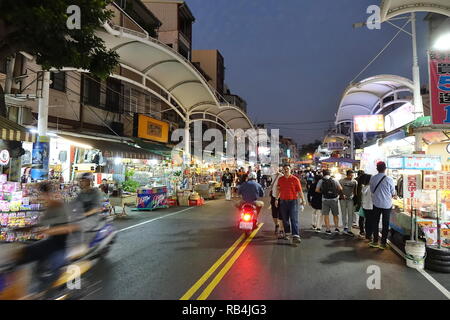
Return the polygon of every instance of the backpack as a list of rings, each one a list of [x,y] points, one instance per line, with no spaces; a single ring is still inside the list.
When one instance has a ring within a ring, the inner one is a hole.
[[[322,184],[321,188],[322,194],[325,199],[334,199],[338,197],[338,190],[335,181],[331,178],[327,179],[322,179]]]

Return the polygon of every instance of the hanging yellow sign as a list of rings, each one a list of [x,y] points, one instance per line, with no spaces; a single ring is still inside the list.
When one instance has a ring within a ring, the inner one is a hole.
[[[162,121],[140,114],[138,118],[138,131],[137,136],[144,139],[151,140],[163,143],[168,143],[169,127],[169,123]]]

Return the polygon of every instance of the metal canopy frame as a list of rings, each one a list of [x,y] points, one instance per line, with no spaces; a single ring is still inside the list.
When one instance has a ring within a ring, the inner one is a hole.
[[[381,18],[382,22],[384,22],[395,17],[405,14],[417,12],[431,12],[448,16],[450,16],[450,2],[447,0],[381,0]]]
[[[105,22],[104,29],[96,33],[104,40],[107,48],[115,50],[120,56],[119,62],[121,66],[139,76],[142,81],[136,81],[115,73],[111,76],[135,85],[155,95],[176,111],[187,125],[189,125],[191,115],[198,112],[208,114],[225,123],[229,129],[254,129],[253,124],[244,111],[229,103],[212,88],[198,70],[186,59],[171,48],[155,39],[143,34],[137,35],[135,31],[122,27],[109,25]],[[158,92],[147,85],[147,80],[162,91]]]
[[[378,113],[386,107],[396,103],[401,103],[405,101],[405,99],[399,99],[396,93],[407,91],[413,94],[414,88],[413,82],[409,79],[393,75],[378,75],[380,76],[371,77],[356,83],[350,85],[345,89],[341,99],[336,117],[335,124],[338,125],[342,123],[353,122],[353,115],[366,115]],[[394,96],[394,100],[383,104],[383,100],[390,96]]]

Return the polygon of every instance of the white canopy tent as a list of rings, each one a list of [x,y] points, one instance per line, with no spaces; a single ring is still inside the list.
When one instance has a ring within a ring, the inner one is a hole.
[[[397,93],[405,92],[413,94],[414,86],[411,80],[399,76],[391,75],[379,75],[374,77],[368,78],[357,83],[353,84],[346,88],[342,96],[336,116],[336,125],[348,122],[353,122],[353,116],[358,115],[367,115],[379,113],[384,108],[396,103],[410,102],[400,98]],[[391,96],[394,98],[386,104],[382,101]]]
[[[440,14],[450,16],[450,0],[381,0],[381,19],[383,23],[388,20],[403,14],[411,13],[416,12],[431,12]]]
[[[250,129],[254,127],[247,115],[239,108],[230,104],[211,87],[197,69],[187,60],[169,47],[146,35],[121,27],[105,24],[106,32],[102,31],[97,33],[105,42],[107,47],[116,51],[120,57],[120,65],[127,75],[114,73],[113,77],[132,83],[156,95],[180,115],[188,125],[190,115],[199,112],[215,117],[225,123],[229,129]]]

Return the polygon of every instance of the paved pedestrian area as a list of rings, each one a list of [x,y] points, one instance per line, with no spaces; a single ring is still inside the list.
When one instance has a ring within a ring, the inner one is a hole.
[[[270,210],[266,207],[261,214],[262,227],[246,240],[237,228],[237,214],[232,202],[220,199],[211,201],[200,207],[174,208],[149,212],[130,212],[128,218],[114,221],[120,231],[117,241],[107,258],[99,262],[92,275],[96,283],[95,290],[87,294],[86,299],[254,299],[447,299],[445,289],[450,289],[449,275],[427,272],[431,277],[443,286],[444,290],[439,290],[434,282],[417,271],[406,267],[405,261],[392,250],[370,249],[364,241],[344,235],[333,235],[317,234],[311,230],[311,211],[308,207],[301,215],[301,244],[294,246],[288,241],[276,239]]]

